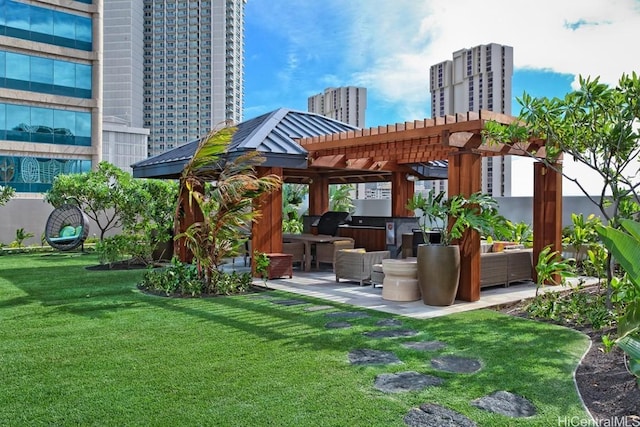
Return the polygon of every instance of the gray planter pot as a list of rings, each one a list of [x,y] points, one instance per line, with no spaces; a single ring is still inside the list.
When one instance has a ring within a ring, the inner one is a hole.
[[[457,245],[444,246],[440,245],[425,245],[418,245],[417,261],[419,286],[421,290],[423,302],[427,305],[440,306],[448,306],[454,303],[458,287],[460,272],[460,251]]]

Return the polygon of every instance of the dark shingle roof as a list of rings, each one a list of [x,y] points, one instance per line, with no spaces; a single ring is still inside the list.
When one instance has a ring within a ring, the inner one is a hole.
[[[230,157],[243,152],[256,150],[262,153],[266,160],[262,165],[266,167],[307,168],[307,151],[295,141],[295,139],[329,134],[357,129],[356,127],[314,113],[295,111],[282,108],[246,121],[239,124],[227,152]],[[134,177],[145,178],[177,178],[193,155],[198,145],[199,139],[153,157],[143,160],[132,165]]]

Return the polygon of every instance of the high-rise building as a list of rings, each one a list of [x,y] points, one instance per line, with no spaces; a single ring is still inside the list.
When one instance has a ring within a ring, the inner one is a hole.
[[[131,59],[139,61],[130,69],[132,73],[139,73],[138,67],[142,68],[143,81],[142,94],[143,126],[150,129],[148,153],[154,155],[201,137],[214,127],[226,121],[237,123],[242,122],[243,94],[244,6],[247,0],[128,0],[132,7],[143,6],[143,44],[142,48],[143,54]],[[140,19],[137,14],[132,14],[132,25]]]
[[[308,111],[318,114],[361,128],[365,128],[366,94],[366,88],[362,87],[346,86],[348,87],[326,88],[323,93],[316,94],[308,98]],[[391,190],[390,183],[382,182],[384,183],[363,183],[356,186],[353,198],[358,199],[391,199]]]
[[[103,121],[103,159],[131,173],[130,165],[147,157],[149,129],[144,128],[143,111],[143,59],[144,52],[143,33],[143,0],[109,0],[104,5],[103,21],[106,29],[104,36],[104,55],[103,68],[104,72]]]
[[[14,186],[19,198],[38,198],[50,188],[54,177],[61,173],[76,173],[88,171],[101,160],[102,104],[102,0],[41,0],[34,2],[3,0],[0,4],[0,185]]]
[[[431,112],[433,117],[438,117],[471,111],[488,110],[510,115],[512,102],[513,47],[491,43],[453,52],[453,59],[433,65],[430,69]],[[511,156],[482,158],[482,191],[495,197],[511,195]],[[436,181],[428,183],[438,192],[445,187],[441,181]]]
[[[348,87],[330,88],[325,89],[323,93],[317,94],[308,98],[308,111],[322,115],[361,128],[365,127],[366,93],[366,88],[349,86]]]

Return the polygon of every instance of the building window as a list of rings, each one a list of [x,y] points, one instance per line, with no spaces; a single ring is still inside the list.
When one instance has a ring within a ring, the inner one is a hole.
[[[90,18],[19,2],[12,0],[0,2],[0,16],[5,18],[0,20],[0,35],[18,38],[65,47],[73,48],[92,52],[92,22]]]
[[[91,170],[91,160],[67,159],[11,156],[0,156],[0,184],[13,187],[17,192],[32,193],[44,193],[49,190],[55,177],[60,174],[64,174],[83,173]]]
[[[43,93],[83,98],[92,98],[92,69],[91,65],[21,54],[10,52],[0,51],[0,87]]]

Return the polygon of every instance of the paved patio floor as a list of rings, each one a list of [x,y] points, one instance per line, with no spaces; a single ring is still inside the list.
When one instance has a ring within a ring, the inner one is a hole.
[[[338,284],[335,280],[335,276],[331,270],[324,270],[308,272],[294,270],[293,278],[270,279],[267,283],[268,287],[275,289],[335,302],[343,303],[374,310],[416,318],[431,318],[459,312],[484,308],[516,302],[535,296],[536,286],[532,281],[516,282],[505,288],[503,286],[484,288],[481,292],[480,300],[475,302],[456,301],[453,305],[445,307],[426,306],[422,301],[408,302],[398,302],[382,300],[382,287],[361,286],[356,282],[342,281]],[[556,286],[546,286],[540,290],[546,292],[564,290],[568,287]]]

